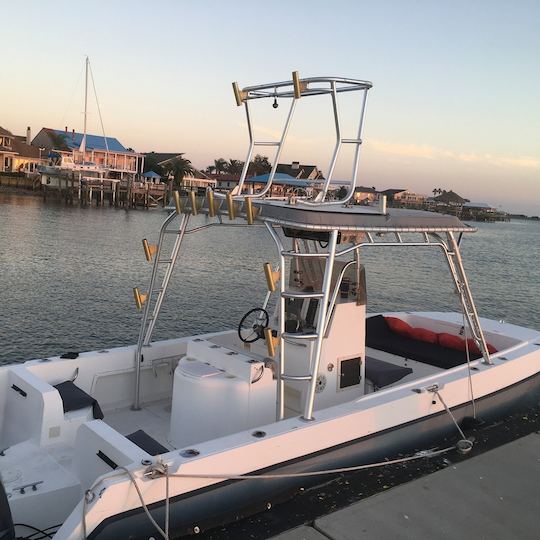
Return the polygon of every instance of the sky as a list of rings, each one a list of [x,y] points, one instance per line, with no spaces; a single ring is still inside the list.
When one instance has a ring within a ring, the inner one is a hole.
[[[90,58],[106,134],[141,152],[183,152],[197,168],[204,168],[218,158],[245,159],[248,143],[244,112],[235,103],[230,82],[244,86],[290,79],[293,69],[303,77],[330,75],[373,81],[367,109],[358,182],[381,189],[400,187],[430,195],[435,188],[452,190],[473,201],[485,202],[512,212],[540,215],[540,0],[457,0],[378,0],[215,1],[211,0],[95,0],[86,3],[60,0],[17,2],[0,0],[2,16],[3,68],[0,73],[0,126],[21,135],[31,125],[33,135],[43,127],[83,131],[84,55]],[[327,98],[302,98],[280,162],[301,161],[327,172],[334,141],[330,104]],[[254,121],[263,138],[279,133],[287,106],[272,109],[270,101],[258,104]],[[340,112],[352,139],[359,104],[349,95]],[[349,179],[351,174],[351,156],[343,153],[334,178]],[[88,120],[89,132],[100,134],[99,116],[91,95]]]

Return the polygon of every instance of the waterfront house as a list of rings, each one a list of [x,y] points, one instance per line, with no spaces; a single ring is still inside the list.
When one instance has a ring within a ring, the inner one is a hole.
[[[362,204],[366,205],[374,201],[378,198],[379,192],[373,187],[359,186],[355,188],[354,197],[353,195],[355,204]]]
[[[30,129],[28,126],[26,136],[16,136],[4,128],[0,127],[0,172],[23,173],[29,174],[37,172],[37,168],[43,161],[42,157],[43,149],[35,147],[30,144]]]
[[[408,189],[400,188],[392,188],[381,191],[380,194],[386,196],[388,203],[397,206],[412,206],[419,207],[424,205],[427,198],[425,195],[416,193]]]
[[[64,131],[50,128],[42,128],[33,140],[32,145],[39,148],[45,148],[47,154],[57,154],[62,157],[71,158],[74,163],[91,163],[109,169],[109,176],[121,179],[134,179],[137,174],[142,172],[144,167],[144,154],[135,153],[132,149],[126,149],[116,138],[96,135],[86,134],[84,145],[82,146],[84,134],[73,131],[69,132],[66,126]]]
[[[432,198],[435,204],[439,204],[450,206],[456,206],[460,207],[470,201],[460,196],[456,193],[451,190],[447,191],[443,190],[441,194]]]

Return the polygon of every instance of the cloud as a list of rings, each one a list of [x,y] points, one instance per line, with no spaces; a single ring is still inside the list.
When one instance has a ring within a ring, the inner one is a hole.
[[[540,169],[540,159],[528,156],[500,156],[489,154],[465,153],[458,153],[428,145],[406,144],[372,139],[367,141],[368,146],[377,152],[390,155],[432,160],[435,159],[445,158],[466,163],[475,163],[489,165],[497,167],[515,167],[529,169]]]

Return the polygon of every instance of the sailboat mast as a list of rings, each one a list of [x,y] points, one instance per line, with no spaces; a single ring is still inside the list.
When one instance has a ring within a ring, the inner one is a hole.
[[[83,163],[85,160],[86,141],[87,127],[87,111],[88,89],[88,81],[89,59],[86,55],[85,68],[85,88],[84,111],[84,121],[83,136],[79,150],[83,153]]]

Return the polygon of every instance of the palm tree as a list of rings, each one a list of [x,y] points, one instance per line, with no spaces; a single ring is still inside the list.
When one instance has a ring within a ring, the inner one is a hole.
[[[174,184],[179,187],[181,184],[184,177],[189,176],[193,176],[195,170],[192,165],[190,160],[182,157],[179,157],[172,160],[165,165],[164,169],[167,176],[173,176]]]
[[[215,167],[214,165],[210,165],[206,168],[205,172],[210,174],[214,173],[215,169]]]
[[[222,158],[217,158],[219,159],[214,160],[214,169],[217,174],[221,174],[225,172],[226,170],[227,164],[226,160]]]
[[[257,154],[254,158],[252,162],[253,172],[254,170],[255,175],[260,175],[265,174],[270,172],[272,167],[268,159],[268,157]]]
[[[242,171],[244,164],[242,161],[234,159],[229,159],[229,161],[226,165],[226,172],[230,174],[240,174]]]

